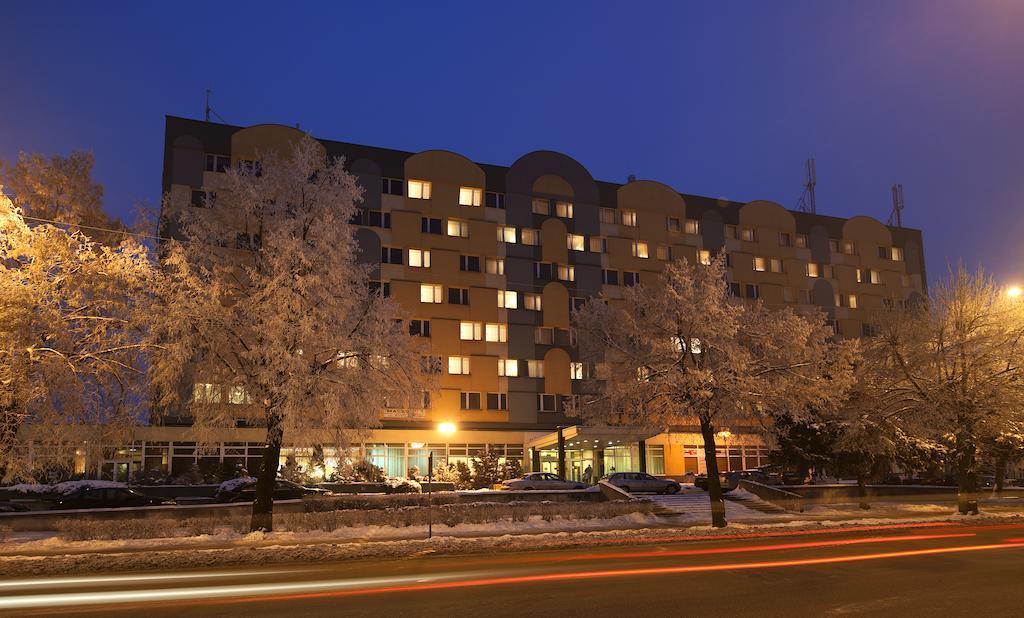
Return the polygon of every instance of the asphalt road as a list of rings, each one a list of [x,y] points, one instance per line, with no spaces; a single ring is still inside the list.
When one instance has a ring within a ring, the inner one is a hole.
[[[653,615],[778,616],[826,615],[947,616],[1024,616],[1024,525],[905,524],[853,531],[826,531],[742,536],[713,540],[660,541],[655,538],[623,545],[562,550],[459,556],[424,555],[402,560],[251,566],[197,571],[101,574],[60,578],[8,579],[0,582],[0,615],[251,616],[555,616]]]

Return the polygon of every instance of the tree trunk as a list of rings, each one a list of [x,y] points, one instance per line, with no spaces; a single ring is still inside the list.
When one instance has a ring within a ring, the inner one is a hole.
[[[1007,465],[1007,456],[1000,454],[1002,455],[997,456],[995,464],[995,492],[1002,492],[1004,488]]]
[[[714,429],[710,421],[701,418],[701,431],[704,443],[705,457],[707,469],[707,483],[710,502],[713,527],[720,528],[727,526],[723,496],[720,480],[717,461]]]
[[[960,514],[977,514],[977,494],[977,476],[975,468],[976,453],[973,443],[958,438],[957,443],[956,461],[958,492],[958,510]]]
[[[859,470],[857,476],[857,483],[859,503],[860,509],[869,510],[871,506],[868,500],[867,479],[867,475],[863,470]]]
[[[255,497],[252,508],[250,532],[260,531],[269,532],[273,531],[273,493],[276,482],[282,443],[283,431],[279,416],[275,413],[269,413],[267,417],[267,436],[255,490]]]

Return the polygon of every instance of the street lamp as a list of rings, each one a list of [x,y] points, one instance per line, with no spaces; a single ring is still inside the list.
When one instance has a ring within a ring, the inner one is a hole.
[[[438,432],[445,435],[450,435],[455,433],[457,429],[455,423],[451,422],[443,422],[438,424],[437,429]]]
[[[428,539],[432,538],[432,484],[433,462],[433,450],[429,450],[428,455]],[[449,436],[455,433],[457,429],[455,423],[448,421],[437,424],[437,431],[443,435]]]
[[[1012,299],[1016,299],[1020,297],[1024,291],[1020,286],[1012,286],[1007,289],[1006,293],[1008,297]]]
[[[728,429],[725,429],[719,432],[718,432],[717,436],[722,440],[725,452],[725,460],[727,468],[731,467],[730,464],[731,461],[728,446],[728,440],[732,434]]]

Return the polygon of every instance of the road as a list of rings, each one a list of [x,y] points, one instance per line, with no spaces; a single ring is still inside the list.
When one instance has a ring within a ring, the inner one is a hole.
[[[628,545],[466,556],[423,555],[401,560],[247,566],[182,572],[116,573],[82,577],[15,579],[0,581],[0,615],[205,616],[494,616],[711,615],[752,616],[837,615],[948,615],[1020,616],[1024,610],[1024,525],[906,524],[863,529],[740,535],[714,540],[630,541]]]

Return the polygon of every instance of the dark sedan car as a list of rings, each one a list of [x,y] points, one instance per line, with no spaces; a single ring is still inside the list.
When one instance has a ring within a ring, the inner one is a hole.
[[[152,497],[126,487],[84,487],[70,493],[58,496],[52,502],[50,510],[113,508],[153,506],[165,504],[172,504],[172,502],[162,498]]]
[[[674,494],[679,492],[681,488],[679,483],[673,480],[658,478],[646,473],[626,472],[617,472],[605,477],[607,482],[620,488],[624,491],[632,493],[643,493]]]
[[[307,496],[328,494],[326,490],[305,487],[296,483],[281,479],[276,479],[273,495],[274,501],[300,499]],[[215,499],[219,502],[251,502],[255,500],[255,490],[256,482],[253,480],[248,482],[220,488],[215,495]]]
[[[719,473],[719,479],[722,492],[725,493],[734,490],[738,485],[739,478],[726,473]],[[698,488],[708,491],[708,479],[707,474],[700,474],[694,478],[694,485]]]

